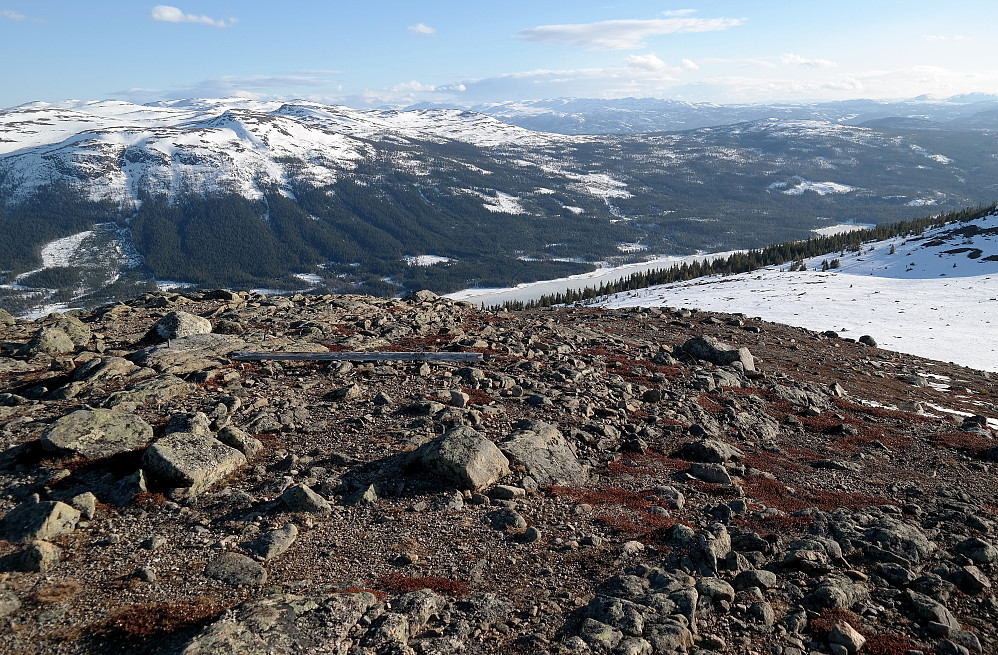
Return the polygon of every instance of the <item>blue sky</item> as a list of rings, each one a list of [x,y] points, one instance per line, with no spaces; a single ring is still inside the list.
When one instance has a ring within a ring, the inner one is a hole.
[[[430,2],[383,0],[379,2],[224,0],[171,0],[165,5],[139,0],[0,0],[0,108],[37,100],[117,98],[139,102],[187,97],[245,96],[266,99],[302,98],[361,107],[433,102],[467,106],[487,102],[565,97],[653,97],[725,103],[942,96],[972,92],[998,93],[998,65],[991,34],[998,21],[998,3],[987,1],[840,0],[836,2],[730,1],[685,2],[508,0],[500,3],[441,0]]]

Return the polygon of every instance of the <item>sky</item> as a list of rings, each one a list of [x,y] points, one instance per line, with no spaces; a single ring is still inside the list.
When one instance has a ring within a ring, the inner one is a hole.
[[[899,99],[927,95],[942,97],[972,92],[998,93],[998,61],[991,33],[998,22],[998,3],[993,1],[853,0],[810,2],[771,0],[715,0],[703,2],[512,0],[497,2],[382,0],[378,2],[235,0],[167,0],[170,4],[132,0],[0,0],[0,108],[36,101],[118,99],[141,103],[189,97],[247,97],[263,99],[302,99],[361,107],[399,106],[428,103],[468,107],[484,103],[571,97],[611,98],[648,97],[718,103],[800,102],[865,98]]]

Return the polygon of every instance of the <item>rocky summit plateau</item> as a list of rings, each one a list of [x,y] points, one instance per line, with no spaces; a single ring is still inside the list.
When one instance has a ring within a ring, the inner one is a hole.
[[[881,349],[870,336],[855,340],[735,315],[676,308],[561,308],[496,313],[421,291],[404,299],[325,295],[262,296],[246,291],[154,292],[125,303],[27,321],[0,312],[0,650],[5,653],[254,654],[700,653],[884,655],[998,653],[998,603],[996,383],[988,373]],[[283,353],[406,352],[481,353],[481,362],[244,360],[236,351]]]

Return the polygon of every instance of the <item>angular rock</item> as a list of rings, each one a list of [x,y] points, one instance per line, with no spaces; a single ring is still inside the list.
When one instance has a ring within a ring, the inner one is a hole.
[[[866,638],[864,637],[850,625],[844,622],[840,622],[835,624],[828,637],[829,643],[842,645],[847,649],[850,655],[854,655],[860,651],[866,643]]]
[[[298,534],[298,530],[295,524],[289,523],[281,528],[267,532],[257,538],[252,545],[252,550],[266,561],[277,557],[287,551],[297,538]]]
[[[717,484],[730,485],[732,482],[730,475],[725,467],[720,464],[706,464],[697,462],[692,464],[688,471],[690,475],[706,482]]]
[[[252,459],[263,450],[263,446],[262,442],[241,429],[230,426],[227,426],[218,431],[215,437],[223,443],[243,453],[247,459]]]
[[[134,500],[137,495],[148,492],[148,487],[144,471],[141,469],[135,473],[122,479],[112,486],[106,495],[107,502],[119,508],[127,506]]]
[[[998,561],[998,549],[992,544],[979,538],[974,537],[965,540],[957,544],[953,551],[967,557],[977,564],[989,564]]]
[[[909,589],[904,593],[904,598],[913,610],[915,615],[924,622],[934,622],[946,626],[952,630],[959,630],[960,626],[956,619],[946,607],[929,596]]]
[[[309,487],[303,484],[299,484],[288,488],[281,496],[281,499],[292,512],[299,512],[324,515],[331,513],[332,508],[327,500],[315,492]]]
[[[153,438],[153,428],[137,415],[117,412],[105,409],[92,410],[77,410],[58,419],[45,430],[42,436],[41,445],[45,450],[61,454],[73,454],[93,459],[107,457],[120,453],[145,447]]]
[[[555,426],[539,421],[522,421],[516,425],[517,431],[497,443],[498,448],[513,462],[522,465],[539,486],[582,486],[588,481],[588,467],[580,463],[570,443]]]
[[[225,552],[214,558],[205,568],[204,575],[211,578],[233,586],[265,584],[267,578],[267,572],[259,563],[247,556],[232,552]]]
[[[735,590],[729,583],[717,577],[708,576],[698,579],[696,587],[701,597],[705,597],[714,602],[722,601],[733,602],[735,598]]]
[[[771,571],[751,569],[742,572],[737,575],[734,582],[735,588],[740,590],[752,587],[757,587],[763,590],[771,589],[777,585],[778,581],[777,575]]]
[[[164,436],[147,449],[142,459],[144,468],[171,486],[190,488],[190,493],[198,494],[246,464],[246,457],[239,451],[210,436],[181,432]]]
[[[168,314],[155,323],[152,330],[161,340],[169,340],[182,338],[200,334],[208,334],[213,330],[210,320],[196,316],[187,312],[175,311]]]
[[[745,455],[742,451],[735,447],[716,439],[702,439],[702,440],[686,444],[680,450],[678,456],[686,461],[708,463],[723,463],[734,460],[739,460]]]
[[[190,373],[212,369],[229,364],[227,357],[231,352],[244,348],[247,344],[241,339],[232,335],[210,334],[199,334],[173,340],[169,343],[137,351],[131,358],[136,364],[154,369],[158,372],[176,375],[185,375]]]
[[[418,449],[415,454],[427,469],[466,488],[477,491],[497,482],[510,473],[508,460],[495,444],[470,427],[459,427],[448,432]]]
[[[16,554],[14,568],[19,571],[38,572],[45,573],[55,564],[59,561],[62,551],[58,546],[43,540],[35,540],[30,543],[26,549]]]
[[[80,512],[66,504],[58,501],[41,501],[36,493],[6,514],[0,521],[0,538],[15,542],[21,542],[37,540],[48,540],[73,531],[80,518]]]
[[[755,371],[754,358],[746,347],[735,347],[720,341],[713,337],[705,335],[696,337],[685,342],[682,347],[683,351],[693,357],[723,366],[740,363],[745,371]]]

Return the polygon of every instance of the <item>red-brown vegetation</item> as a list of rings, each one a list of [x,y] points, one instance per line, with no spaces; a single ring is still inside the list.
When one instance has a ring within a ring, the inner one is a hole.
[[[381,577],[376,582],[376,586],[394,594],[399,594],[427,589],[442,595],[460,598],[466,596],[470,590],[469,585],[465,582],[439,577],[409,577],[396,572]]]
[[[949,432],[932,434],[929,438],[936,446],[959,450],[975,455],[996,445],[995,441],[974,432]]]
[[[182,628],[202,624],[221,615],[229,607],[217,603],[206,597],[201,597],[191,602],[181,603],[155,602],[130,605],[112,611],[106,619],[94,627],[94,634],[106,636],[114,640],[123,640],[156,636],[170,633]]]

